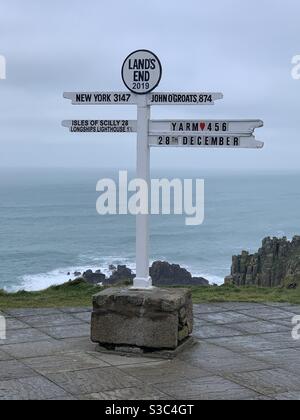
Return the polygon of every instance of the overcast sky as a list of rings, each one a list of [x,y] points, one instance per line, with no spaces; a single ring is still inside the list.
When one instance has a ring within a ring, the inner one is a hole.
[[[141,48],[153,50],[160,58],[163,68],[163,76],[158,91],[222,91],[225,99],[216,102],[214,107],[190,107],[186,106],[156,107],[151,114],[156,118],[228,118],[263,119],[266,127],[256,130],[257,139],[265,141],[265,150],[223,150],[157,149],[152,151],[152,167],[201,168],[298,169],[300,152],[300,82],[291,78],[292,57],[300,53],[300,0],[186,0],[182,1],[168,0],[0,0],[0,54],[5,56],[7,61],[7,80],[0,80],[0,167],[10,166],[49,167],[93,167],[132,168],[135,164],[135,135],[71,135],[61,125],[62,119],[79,118],[135,118],[135,107],[115,106],[76,107],[62,97],[63,91],[90,90],[126,90],[119,73],[123,60],[131,51]]]

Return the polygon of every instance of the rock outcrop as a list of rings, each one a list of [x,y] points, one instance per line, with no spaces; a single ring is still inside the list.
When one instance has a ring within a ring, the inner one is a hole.
[[[115,269],[113,271],[112,275],[106,280],[105,284],[112,285],[119,283],[123,281],[129,280],[131,281],[136,276],[131,272],[133,271],[124,265],[117,265],[119,266]]]
[[[86,281],[87,283],[95,285],[105,282],[106,278],[105,274],[102,274],[100,270],[96,271],[95,274],[92,270],[88,270],[82,274],[82,279]]]
[[[171,264],[164,261],[155,261],[150,268],[150,273],[154,286],[208,286],[209,282],[205,278],[199,277],[194,277],[185,269],[176,264]],[[75,273],[80,275],[78,278],[83,280],[91,284],[97,285],[101,283],[105,286],[120,284],[124,282],[132,282],[135,276],[131,269],[124,265],[119,265],[116,267],[110,266],[112,270],[112,275],[108,278],[99,270],[96,271],[88,270],[81,275],[80,273]]]
[[[152,279],[154,286],[185,286],[183,285],[191,286],[193,285],[208,286],[209,282],[205,279],[200,277],[200,278],[193,277],[185,268],[180,267],[180,265],[174,264],[170,264],[167,262],[157,261],[152,264],[150,271],[150,275]]]
[[[300,236],[295,236],[290,242],[286,237],[280,238],[265,238],[262,243],[262,247],[254,255],[244,250],[241,255],[233,256],[232,262],[231,275],[225,278],[225,284],[234,284],[239,286],[250,285],[266,287],[275,287],[284,286],[290,288],[297,288],[300,284]]]

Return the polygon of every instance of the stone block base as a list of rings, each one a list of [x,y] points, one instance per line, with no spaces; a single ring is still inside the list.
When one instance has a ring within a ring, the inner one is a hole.
[[[193,347],[199,343],[191,336],[180,343],[176,349],[151,349],[132,346],[121,346],[123,345],[106,346],[98,345],[95,350],[101,353],[110,354],[129,357],[136,357],[165,359],[172,359],[182,352]]]
[[[103,291],[93,297],[93,306],[91,335],[92,341],[109,350],[120,348],[138,352],[140,348],[144,352],[168,349],[173,351],[191,335],[193,327],[193,310],[191,292],[186,289],[165,289],[155,288],[148,290],[137,290],[125,288],[111,288]]]

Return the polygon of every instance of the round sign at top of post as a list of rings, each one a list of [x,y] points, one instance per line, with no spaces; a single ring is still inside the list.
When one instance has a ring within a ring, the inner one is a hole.
[[[146,94],[154,90],[158,85],[161,79],[162,73],[162,67],[160,61],[156,55],[150,51],[146,50],[137,50],[130,54],[125,60],[122,67],[122,79],[127,88],[132,92],[136,94]]]

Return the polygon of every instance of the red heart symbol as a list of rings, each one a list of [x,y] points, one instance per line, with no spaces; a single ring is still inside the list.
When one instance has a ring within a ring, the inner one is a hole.
[[[201,122],[200,125],[201,130],[203,131],[205,128],[206,124],[203,122]]]

